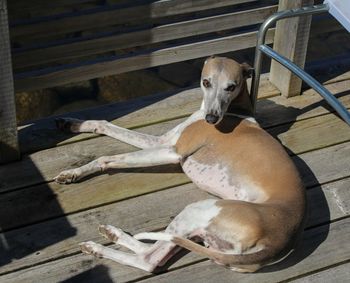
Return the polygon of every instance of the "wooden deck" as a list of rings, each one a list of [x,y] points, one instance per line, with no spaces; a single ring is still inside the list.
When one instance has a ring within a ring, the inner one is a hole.
[[[49,118],[21,127],[19,132],[21,148],[25,154],[20,162],[11,163],[0,167],[0,271],[0,282],[205,282],[278,282],[287,280],[301,282],[344,282],[349,280],[350,238],[350,131],[348,126],[334,114],[314,91],[308,89],[302,96],[287,99],[277,96],[278,92],[266,82],[261,89],[257,118],[263,127],[282,142],[297,165],[306,184],[309,208],[309,218],[303,241],[297,253],[281,263],[264,269],[255,274],[240,274],[225,269],[193,253],[189,253],[168,267],[168,271],[155,275],[108,261],[81,254],[78,247],[78,242],[90,240],[109,245],[97,232],[97,224],[111,224],[131,233],[161,230],[188,204],[198,200],[213,197],[195,188],[177,166],[162,166],[149,169],[127,170],[100,175],[72,185],[58,185],[51,179],[62,170],[83,164],[99,156],[115,154],[135,150],[132,147],[105,137],[88,134],[78,135],[67,135],[56,131],[53,120]],[[160,134],[174,126],[200,106],[200,90],[190,89],[175,95],[164,94],[72,114],[73,116],[89,119],[106,119],[122,126],[153,134]],[[350,72],[326,82],[327,86],[346,106],[350,107]]]

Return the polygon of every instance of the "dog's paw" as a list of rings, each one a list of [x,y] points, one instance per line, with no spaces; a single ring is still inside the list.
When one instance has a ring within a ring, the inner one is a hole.
[[[86,242],[83,242],[79,244],[81,251],[86,254],[92,255],[96,257],[102,257],[102,252],[103,246],[94,242],[90,241]]]
[[[76,182],[78,179],[78,174],[75,169],[71,169],[73,170],[66,170],[61,172],[60,174],[52,179],[58,183],[63,184],[68,184]]]
[[[122,231],[122,230],[117,228],[110,225],[99,225],[98,229],[100,234],[106,238],[107,239],[113,242],[117,242],[123,232]]]
[[[81,120],[73,118],[56,118],[55,120],[56,126],[59,130],[70,133],[79,133],[80,131],[80,127],[83,121],[84,120]]]

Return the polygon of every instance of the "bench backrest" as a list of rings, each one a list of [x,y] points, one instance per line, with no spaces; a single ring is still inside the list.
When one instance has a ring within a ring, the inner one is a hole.
[[[257,26],[277,10],[278,1],[228,0],[170,0],[164,1],[131,0],[108,1],[84,0],[55,0],[51,1],[37,0],[17,0],[9,1],[10,29],[15,86],[16,91],[32,90],[56,86],[62,84],[152,67],[246,48],[255,46]],[[273,30],[267,39],[272,43],[273,37]]]

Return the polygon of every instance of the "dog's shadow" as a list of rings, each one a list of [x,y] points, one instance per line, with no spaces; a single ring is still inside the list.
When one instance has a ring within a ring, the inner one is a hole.
[[[303,159],[303,155],[299,156],[293,153],[293,151],[286,147],[286,149],[291,156],[298,169],[303,180],[306,185],[307,197],[307,220],[303,236],[299,242],[294,252],[285,259],[278,263],[265,267],[258,271],[260,273],[266,273],[285,269],[295,265],[302,261],[314,252],[318,248],[321,243],[325,241],[329,233],[330,219],[330,211],[326,197],[317,178],[310,167]],[[273,102],[272,100],[264,100],[259,104],[260,110],[257,117],[259,122],[266,123],[270,123],[272,119],[277,121],[276,117],[281,117],[281,125],[274,127],[268,127],[268,132],[270,129],[274,137],[278,139],[279,135],[288,131],[296,121],[298,116],[316,108],[322,107],[331,112],[334,112],[330,106],[323,100],[312,104],[301,109],[293,107],[286,107]],[[349,91],[336,94],[337,99],[350,93],[350,92]]]

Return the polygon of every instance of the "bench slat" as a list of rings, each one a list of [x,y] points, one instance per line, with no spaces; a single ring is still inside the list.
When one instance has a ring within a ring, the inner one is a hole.
[[[160,0],[149,4],[125,8],[115,8],[107,9],[103,6],[98,13],[95,8],[91,13],[86,12],[81,14],[79,13],[73,13],[69,16],[65,15],[61,17],[56,17],[48,21],[22,25],[16,25],[11,28],[11,37],[14,39],[21,37],[41,37],[50,34],[63,34],[108,26],[128,23],[134,21],[142,22],[146,20],[189,13],[239,4],[256,1],[257,0],[198,0],[194,1],[182,0],[172,0],[168,1]]]
[[[56,86],[73,82],[80,81],[142,69],[173,63],[197,58],[239,50],[255,46],[257,31],[250,32],[203,41],[156,50],[152,52],[144,53],[133,56],[126,56],[118,59],[114,58],[103,61],[85,62],[74,65],[66,65],[61,67],[42,69],[37,71],[22,73],[15,75],[15,89],[17,92]],[[271,43],[273,38],[274,30],[270,29],[268,33],[266,42]]]
[[[14,68],[21,68],[31,66],[40,65],[44,63],[57,62],[68,59],[97,54],[120,49],[157,43],[182,38],[219,31],[239,27],[261,23],[269,16],[277,11],[277,5],[271,6],[209,17],[163,25],[150,29],[92,39],[86,40],[43,48],[14,53]]]
[[[39,9],[42,10],[48,10],[54,8],[79,4],[83,4],[87,3],[96,2],[96,0],[56,0],[52,1],[38,0],[30,0],[32,1],[24,0],[18,0],[14,1],[9,1],[8,5],[8,9],[11,14],[14,11],[34,11]]]

